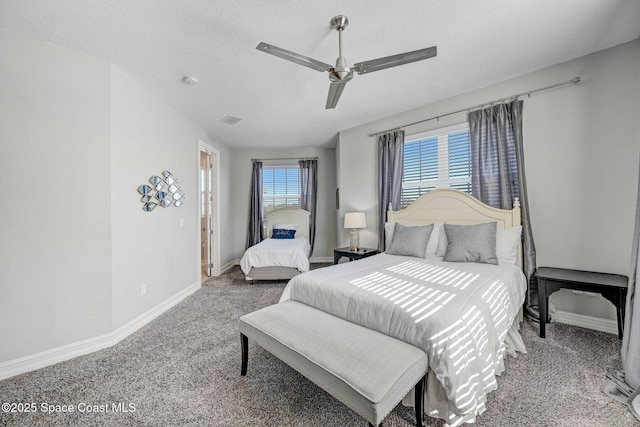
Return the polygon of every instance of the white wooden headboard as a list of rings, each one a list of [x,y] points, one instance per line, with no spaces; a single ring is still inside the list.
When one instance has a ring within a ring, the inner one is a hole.
[[[267,214],[266,218],[267,226],[267,237],[271,237],[273,224],[290,223],[298,223],[298,228],[296,232],[296,236],[304,236],[309,238],[309,224],[310,212],[300,209],[277,209]]]
[[[510,210],[497,209],[487,205],[470,195],[459,190],[447,189],[435,189],[424,194],[406,208],[398,211],[388,210],[387,221],[393,223],[397,222],[406,225],[415,225],[435,223],[460,224],[475,224],[496,221],[498,228],[507,228],[521,225],[521,218],[520,205],[517,198],[514,202],[514,208]],[[522,247],[521,243],[518,255],[517,263],[522,269]]]

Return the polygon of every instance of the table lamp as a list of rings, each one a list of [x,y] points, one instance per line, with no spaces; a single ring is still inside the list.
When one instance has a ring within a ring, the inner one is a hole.
[[[350,250],[356,250],[360,247],[359,240],[359,229],[367,227],[365,213],[363,212],[351,212],[345,214],[344,223],[344,228],[351,229],[350,234]]]

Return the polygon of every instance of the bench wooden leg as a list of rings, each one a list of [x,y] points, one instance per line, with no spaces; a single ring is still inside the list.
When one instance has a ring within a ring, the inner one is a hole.
[[[415,401],[416,423],[416,427],[424,427],[424,398],[426,382],[426,375],[416,384],[415,391]]]
[[[414,402],[416,417],[416,427],[424,427],[424,400],[426,384],[426,380],[427,376],[425,374],[421,379],[416,385],[414,389],[415,391],[415,402]],[[376,427],[370,422],[368,422],[369,427]]]
[[[619,289],[619,297],[617,307],[617,311],[618,329],[619,339],[623,339],[623,333],[625,314],[627,289]]]
[[[246,376],[247,371],[248,357],[248,338],[244,334],[240,334],[241,338],[241,374],[242,376]]]

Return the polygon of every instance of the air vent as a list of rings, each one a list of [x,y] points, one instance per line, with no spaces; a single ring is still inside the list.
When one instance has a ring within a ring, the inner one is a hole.
[[[236,116],[230,115],[226,115],[221,121],[228,124],[233,125],[237,123],[243,119],[241,118]]]

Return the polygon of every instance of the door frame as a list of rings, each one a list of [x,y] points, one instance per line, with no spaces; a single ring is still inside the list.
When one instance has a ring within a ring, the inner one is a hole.
[[[210,253],[212,256],[209,261],[212,265],[211,272],[212,277],[220,275],[220,174],[220,151],[215,148],[205,141],[198,138],[197,141],[198,148],[197,153],[197,192],[198,196],[197,209],[198,239],[198,252],[197,267],[199,282],[202,278],[201,249],[203,244],[203,240],[201,230],[201,222],[202,202],[200,196],[200,156],[203,151],[209,154],[213,157],[213,172],[211,193],[213,209],[210,213],[211,219],[211,228]]]

